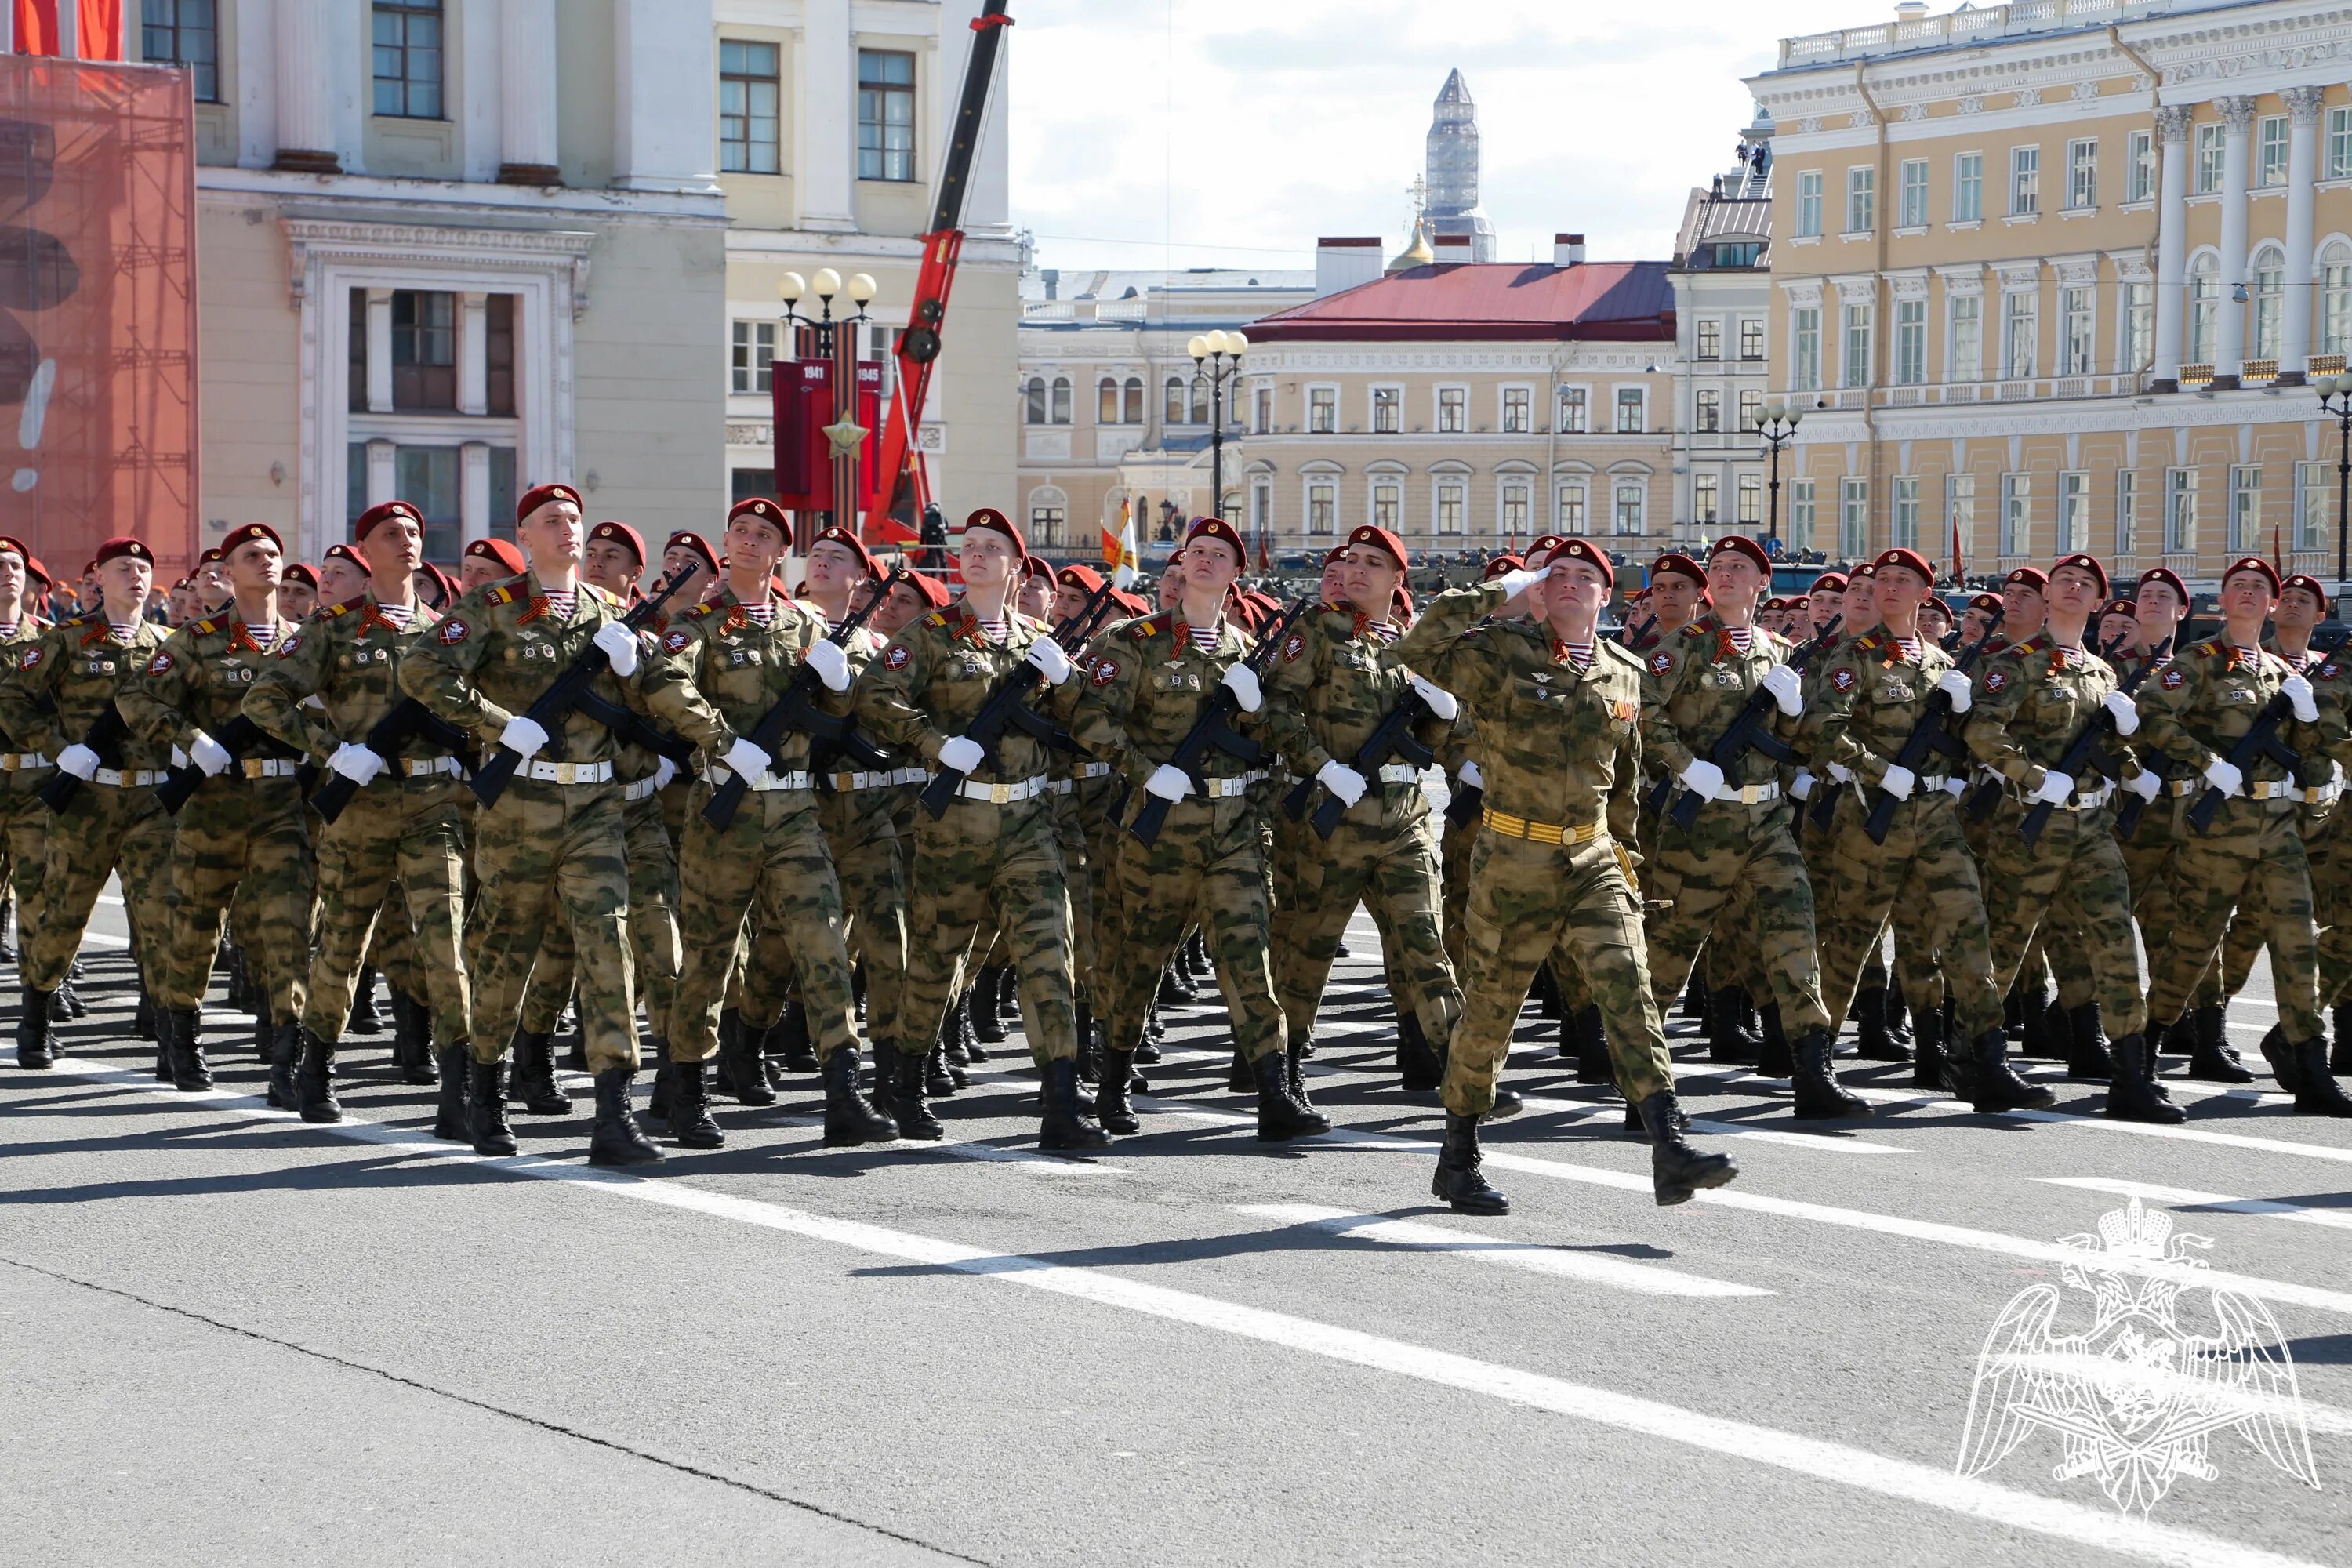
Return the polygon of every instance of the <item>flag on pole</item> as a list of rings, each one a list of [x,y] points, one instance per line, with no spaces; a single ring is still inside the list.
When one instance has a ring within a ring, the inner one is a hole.
[[[1958,517],[1955,514],[1950,521],[1950,553],[1953,582],[1957,589],[1965,590],[1967,584]]]
[[[1107,523],[1100,529],[1102,562],[1115,574],[1123,568],[1130,581],[1139,573],[1140,556],[1135,521],[1136,499],[1131,496],[1122,501],[1118,526],[1116,531]]]

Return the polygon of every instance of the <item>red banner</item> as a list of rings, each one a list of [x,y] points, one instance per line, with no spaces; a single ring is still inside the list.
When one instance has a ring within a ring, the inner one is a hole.
[[[832,363],[823,359],[775,363],[772,378],[774,437],[776,500],[797,515],[835,510],[832,442],[824,428],[835,423]],[[850,510],[863,510],[874,493],[878,466],[877,444],[873,434],[878,429],[883,367],[879,362],[866,361],[856,363],[853,418],[869,433],[859,449],[857,478]]]
[[[58,0],[13,0],[14,20],[14,47],[18,54],[30,57],[55,57],[60,50]]]
[[[158,578],[182,574],[194,563],[198,535],[193,126],[189,77],[183,71],[0,55],[0,531],[21,537],[63,578],[70,578],[105,537],[130,532],[144,539],[158,556]]]
[[[123,41],[124,0],[79,0],[77,46],[79,58],[91,61],[120,61],[124,59]]]

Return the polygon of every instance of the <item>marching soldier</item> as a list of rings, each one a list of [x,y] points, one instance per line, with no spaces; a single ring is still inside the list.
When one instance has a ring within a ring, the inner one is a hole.
[[[48,812],[37,793],[41,783],[51,775],[52,759],[38,750],[28,750],[10,733],[0,732],[0,858],[5,858],[5,876],[0,876],[0,886],[14,892],[18,943],[26,941],[43,900]],[[48,578],[45,570],[20,540],[0,535],[0,681],[16,665],[24,648],[37,641],[48,625],[39,613]],[[18,954],[10,951],[0,956],[14,960]]]

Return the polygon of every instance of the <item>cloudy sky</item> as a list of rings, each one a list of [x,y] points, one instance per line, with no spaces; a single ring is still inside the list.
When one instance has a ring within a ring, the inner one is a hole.
[[[1790,0],[1769,12],[1723,0],[1015,0],[1011,93],[1013,219],[1036,234],[1041,265],[1064,267],[1309,266],[1318,234],[1377,234],[1401,244],[1433,100],[1450,68],[1461,68],[1476,105],[1484,148],[1483,205],[1497,229],[1502,259],[1549,258],[1554,231],[1585,231],[1595,258],[1665,258],[1689,188],[1725,168],[1752,104],[1739,79],[1773,63],[1779,37],[1891,20],[1892,0]]]

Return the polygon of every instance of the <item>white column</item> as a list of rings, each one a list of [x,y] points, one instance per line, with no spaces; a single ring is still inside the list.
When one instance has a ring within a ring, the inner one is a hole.
[[[373,413],[389,413],[394,409],[392,332],[393,329],[392,289],[373,288],[366,290],[366,339],[365,380],[368,409]]]
[[[615,0],[614,185],[621,189],[703,193],[716,193],[716,26],[709,0]]]
[[[331,47],[332,18],[324,5],[281,0],[276,8],[277,168],[310,173],[337,173],[341,171],[335,125]]]
[[[499,183],[539,185],[559,184],[555,0],[502,0],[500,21],[501,160],[498,176]]]
[[[489,505],[490,485],[489,447],[484,442],[471,441],[460,445],[460,510],[462,537],[467,542],[489,536]]]
[[[2324,89],[2315,86],[2289,88],[2283,95],[2290,110],[2290,132],[2284,273],[2285,310],[2280,360],[2280,384],[2296,384],[2304,379],[2312,341],[2313,304],[2312,294],[2315,183],[2318,161],[2318,129]]]
[[[2235,302],[2234,295],[2247,284],[2250,148],[2254,100],[2248,96],[2236,96],[2215,100],[2225,120],[2225,145],[2221,197],[2220,298],[2214,387],[2221,389],[2238,386],[2242,371],[2248,306]]]
[[[372,506],[397,499],[394,443],[385,438],[376,438],[367,442],[368,505]]]
[[[856,67],[848,5],[817,2],[804,8],[804,24],[796,53],[799,68],[795,97],[801,105],[800,132],[793,152],[793,175],[800,210],[799,227],[816,230],[854,231],[856,227],[854,189],[856,126],[855,95]]]
[[[2155,116],[2161,153],[2155,315],[2155,342],[2152,377],[2157,390],[2178,391],[2186,323],[2186,205],[2189,156],[2188,142],[2190,110],[2185,106],[2158,107]]]
[[[468,415],[487,414],[487,293],[478,292],[460,293],[457,326],[457,412]]]

